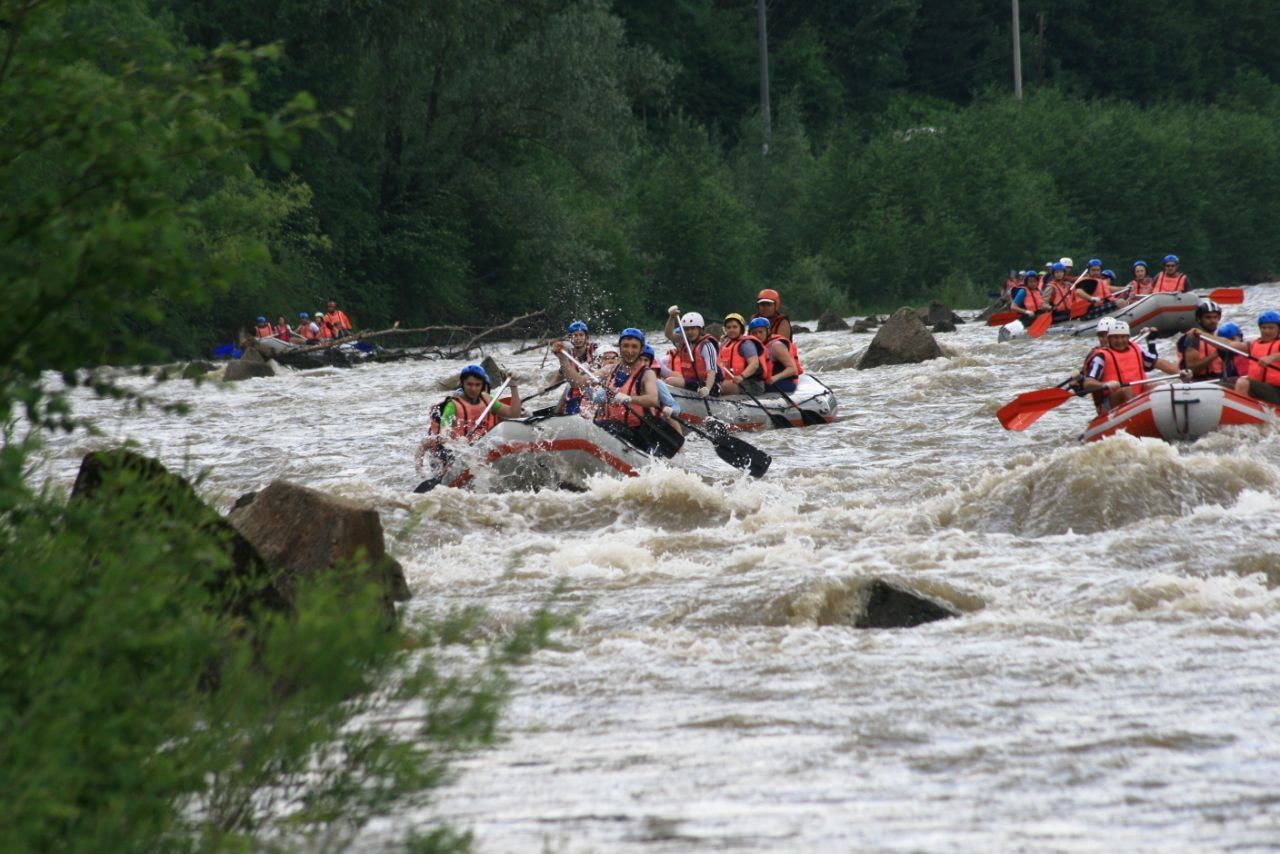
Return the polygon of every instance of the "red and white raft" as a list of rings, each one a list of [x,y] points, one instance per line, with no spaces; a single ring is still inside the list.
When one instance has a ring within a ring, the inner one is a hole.
[[[452,446],[448,464],[436,472],[442,485],[460,487],[470,484],[484,491],[513,491],[552,488],[585,489],[588,478],[597,474],[615,477],[636,477],[641,467],[651,462],[653,457],[618,438],[581,415],[569,415],[507,420],[499,423],[469,446]]]
[[[1238,394],[1226,387],[1214,382],[1174,383],[1150,387],[1121,407],[1096,417],[1081,436],[1081,441],[1090,442],[1123,432],[1136,436],[1176,441],[1194,440],[1227,426],[1280,423],[1280,407]]]
[[[805,424],[802,410],[814,413],[827,423],[834,422],[837,414],[837,400],[831,389],[811,374],[805,373],[798,378],[796,391],[788,393],[790,403],[779,393],[765,393],[752,398],[745,395],[731,395],[702,398],[693,389],[673,388],[669,389],[682,408],[680,420],[696,424],[711,419],[721,422],[730,430],[744,430],[767,429],[774,426],[772,415],[781,415],[794,426],[799,427]]]

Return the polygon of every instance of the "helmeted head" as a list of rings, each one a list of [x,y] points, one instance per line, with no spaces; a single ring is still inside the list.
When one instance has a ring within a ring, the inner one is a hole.
[[[741,337],[746,331],[746,320],[741,314],[733,312],[726,315],[724,319],[724,324],[726,337],[731,340],[735,340]]]
[[[1197,304],[1195,315],[1197,323],[1204,331],[1214,332],[1218,327],[1222,314],[1221,305],[1209,299],[1201,299]]]
[[[1072,258],[1063,256],[1059,261],[1065,268],[1069,269],[1073,268],[1073,263]]]
[[[1102,262],[1099,258],[1094,258],[1089,260],[1087,265],[1088,269],[1091,273],[1100,273],[1102,269]]]
[[[1143,260],[1135,260],[1132,265],[1133,273],[1136,279],[1142,279],[1146,277],[1148,270],[1148,264]]]
[[[769,319],[762,317],[752,318],[748,325],[748,331],[751,336],[763,340],[768,336],[771,326]]]
[[[1171,272],[1177,269],[1180,261],[1177,255],[1171,254],[1164,256],[1163,261],[1164,269]]]
[[[265,316],[258,316],[256,322],[260,324],[265,324],[267,321]]]
[[[490,377],[481,365],[469,364],[460,371],[459,384],[465,397],[472,399],[478,399],[482,393],[490,389]]]
[[[1261,338],[1268,341],[1272,340],[1280,336],[1280,312],[1273,310],[1268,310],[1259,315],[1258,320],[1258,325]]]
[[[1233,322],[1228,322],[1220,325],[1217,330],[1218,337],[1228,339],[1243,340],[1243,332],[1237,324]]]
[[[642,349],[641,354],[642,358],[648,359],[651,363],[656,360],[656,352],[651,345],[646,344]]]
[[[1124,321],[1114,320],[1108,338],[1108,344],[1113,349],[1124,350],[1129,346],[1130,328],[1128,323]]]
[[[308,312],[300,312],[299,316],[301,320],[309,320],[309,316]]]
[[[1096,335],[1101,338],[1108,338],[1114,327],[1114,319],[1109,317],[1104,317],[1098,321],[1096,328]]]
[[[1116,283],[1117,279],[1117,275],[1113,270],[1109,269],[1104,269],[1101,273],[1102,276],[1109,279],[1112,284]]]
[[[570,340],[576,348],[580,348],[586,344],[589,330],[587,326],[584,322],[577,320],[568,325],[567,330]]]
[[[1022,279],[1024,283],[1034,280],[1038,281],[1039,275],[1037,271],[1029,269],[1022,274]]]
[[[777,313],[780,309],[780,296],[776,290],[770,289],[763,289],[758,294],[756,299],[757,305],[757,311],[760,316],[770,317]]]
[[[646,343],[644,333],[637,328],[629,327],[622,330],[619,334],[618,347],[621,359],[628,365],[632,364],[640,355]]]
[[[1066,266],[1061,262],[1055,262],[1051,267],[1053,277],[1059,279],[1065,277]]]
[[[696,341],[701,336],[705,323],[703,316],[697,312],[687,312],[680,319],[680,323],[685,335],[689,341]]]

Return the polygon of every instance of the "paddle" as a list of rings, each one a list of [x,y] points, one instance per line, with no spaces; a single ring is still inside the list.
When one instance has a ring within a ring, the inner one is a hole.
[[[734,467],[748,472],[751,477],[760,478],[767,472],[772,460],[771,456],[745,441],[724,433],[719,435],[704,430],[687,422],[683,422],[684,426],[712,443],[718,456],[725,462]]]
[[[556,389],[565,384],[566,380],[562,380],[546,387],[523,399],[525,401],[531,400]]]
[[[987,326],[1003,326],[1022,317],[1021,312],[1009,310],[994,313],[987,318]]]
[[[1230,305],[1238,305],[1243,304],[1244,300],[1243,288],[1219,288],[1209,292],[1208,299],[1221,304]]]
[[[1069,379],[1057,386],[1025,393],[1020,395],[997,411],[997,417],[1005,429],[1016,432],[1024,430],[1049,411],[1056,408],[1066,401],[1078,395],[1064,387],[1073,380]],[[1161,377],[1149,378],[1121,385],[1122,388],[1150,383],[1172,381],[1180,378],[1176,375]]]
[[[488,403],[476,420],[475,426],[463,437],[463,442],[469,442],[510,383],[512,378],[508,377],[496,391],[492,392]],[[441,482],[442,476],[437,476],[423,481],[414,489],[414,493],[427,493]]]
[[[1027,329],[1027,335],[1031,338],[1036,339],[1042,336],[1053,323],[1053,319],[1052,312],[1046,312],[1035,319]]]
[[[768,417],[775,428],[790,428],[794,426],[787,418],[776,411],[766,407],[750,392],[742,385],[740,385],[740,391],[755,403]]]
[[[798,406],[788,394],[777,388],[778,392],[789,405],[789,407],[795,408],[800,413],[802,422],[806,426],[811,426],[824,425],[826,422],[819,414],[811,410],[805,410]]]

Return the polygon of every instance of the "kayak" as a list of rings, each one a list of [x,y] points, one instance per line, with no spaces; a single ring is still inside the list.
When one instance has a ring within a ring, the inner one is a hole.
[[[811,374],[805,373],[798,378],[796,392],[787,393],[795,407],[778,393],[767,393],[755,396],[755,401],[745,395],[730,395],[702,398],[692,389],[670,388],[671,393],[682,408],[679,419],[696,425],[713,418],[731,430],[767,429],[773,426],[771,415],[780,414],[796,427],[804,425],[800,410],[814,412],[826,423],[834,422],[837,412],[837,400],[832,390]]]
[[[509,491],[560,488],[583,490],[590,476],[637,477],[640,469],[655,457],[629,444],[580,415],[553,415],[501,421],[470,446],[451,446],[451,458],[442,471],[435,471],[442,485],[457,487],[471,484],[487,491]]]
[[[1108,317],[1128,323],[1135,336],[1142,328],[1155,327],[1157,337],[1166,337],[1184,332],[1195,325],[1195,309],[1200,297],[1193,293],[1160,293],[1141,297],[1128,305],[1106,314],[1086,319],[1067,321],[1049,326],[1045,334],[1069,334],[1075,336],[1093,335],[1098,321],[1103,317]],[[1027,331],[1020,320],[1015,320],[999,328],[998,339],[1002,342],[1027,337]]]
[[[1135,436],[1175,441],[1194,440],[1227,426],[1280,423],[1280,407],[1242,395],[1214,381],[1190,383],[1172,383],[1150,387],[1116,410],[1096,416],[1079,439],[1084,442],[1096,441],[1123,431]]]

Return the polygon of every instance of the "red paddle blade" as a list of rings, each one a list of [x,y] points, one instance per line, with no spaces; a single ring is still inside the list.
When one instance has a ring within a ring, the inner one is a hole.
[[[1220,288],[1212,291],[1208,294],[1208,299],[1222,304],[1233,305],[1239,305],[1244,303],[1244,294],[1242,288]]]
[[[1019,312],[1013,311],[1002,311],[991,315],[987,320],[987,326],[1002,326],[1015,320],[1021,316]]]
[[[1045,313],[1038,317],[1030,326],[1027,331],[1028,336],[1032,338],[1037,338],[1041,337],[1053,322],[1051,313]]]
[[[1073,392],[1059,388],[1050,388],[1024,393],[997,411],[997,418],[1005,429],[1013,431],[1024,430],[1046,413],[1055,408],[1074,396]]]

